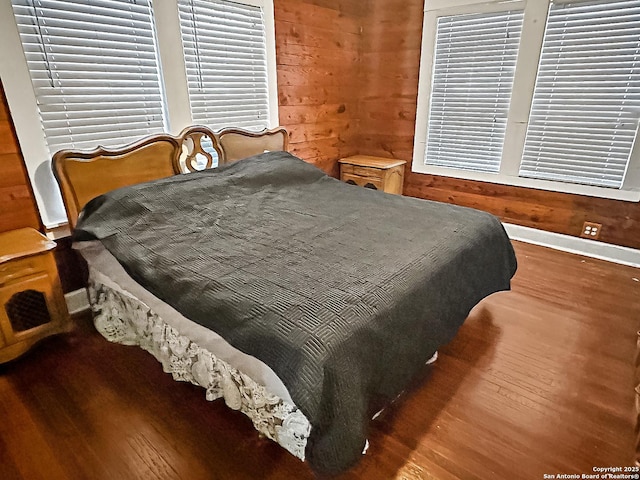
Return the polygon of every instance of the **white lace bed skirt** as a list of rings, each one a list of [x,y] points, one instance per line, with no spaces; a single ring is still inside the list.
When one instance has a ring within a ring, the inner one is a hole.
[[[88,288],[96,328],[108,341],[128,345],[137,345],[153,355],[162,365],[165,372],[171,374],[174,380],[191,382],[206,389],[206,400],[212,401],[222,397],[229,408],[240,411],[250,418],[256,430],[276,442],[295,456],[304,461],[306,443],[311,430],[310,422],[297,407],[275,395],[243,373],[198,345],[166,323],[148,306],[136,298],[90,278]]]

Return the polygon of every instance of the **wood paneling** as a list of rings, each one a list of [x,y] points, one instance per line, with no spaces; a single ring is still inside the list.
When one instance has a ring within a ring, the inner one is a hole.
[[[14,130],[3,87],[0,82],[0,232],[27,227],[31,227],[42,231],[42,227],[22,156]]]
[[[422,22],[423,0],[371,0],[369,12],[363,21],[361,56],[361,85],[358,105],[359,119],[355,140],[358,154],[395,157],[408,161],[405,179],[405,195],[457,204],[489,211],[507,222],[574,236],[579,236],[584,220],[603,224],[600,237],[601,241],[640,249],[640,204],[620,201],[500,185],[413,173],[410,168],[413,150]]]
[[[591,474],[594,466],[632,466],[636,446],[633,427],[635,331],[640,327],[640,286],[637,269],[516,242],[519,266],[510,291],[493,294],[474,309],[452,342],[440,351],[439,359],[391,406],[371,424],[368,434],[370,448],[354,468],[337,478],[346,480],[365,479],[505,479],[540,480],[546,474]],[[226,407],[223,401],[206,402],[203,388],[173,380],[153,357],[139,348],[108,343],[82,316],[74,333],[49,339],[15,363],[0,368],[0,479],[60,479],[155,478],[209,479],[314,479],[308,467],[268,439],[260,439],[247,417]]]
[[[338,159],[355,153],[356,144],[353,140],[359,125],[358,105],[361,34],[362,17],[366,14],[368,2],[353,0],[275,0],[276,44],[280,124],[286,127],[291,135],[289,151],[335,176],[338,176]]]

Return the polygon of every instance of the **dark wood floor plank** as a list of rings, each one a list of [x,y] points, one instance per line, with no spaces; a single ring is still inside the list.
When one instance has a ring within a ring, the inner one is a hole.
[[[420,375],[397,401],[386,409],[370,428],[370,449],[360,463],[339,478],[344,479],[541,479],[544,473],[592,473],[592,466],[631,466],[634,451],[633,412],[635,333],[640,327],[640,270],[521,243],[515,243],[519,264],[512,291],[495,294],[474,309],[454,340],[440,351],[440,359]],[[149,354],[137,348],[110,344],[96,333],[86,315],[78,317],[78,328],[71,334],[48,339],[20,360],[0,367],[0,479],[169,478],[174,479],[314,479],[308,467],[270,441],[259,437],[246,417],[225,407],[223,402],[207,402],[202,388],[174,381]]]

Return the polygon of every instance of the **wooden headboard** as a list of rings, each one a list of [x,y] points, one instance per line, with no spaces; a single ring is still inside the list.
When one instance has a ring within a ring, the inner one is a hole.
[[[121,148],[108,149],[102,147],[89,151],[62,150],[53,155],[52,168],[60,188],[71,228],[75,227],[79,215],[82,209],[91,199],[117,188],[197,170],[200,164],[209,169],[213,164],[213,156],[206,148],[207,144],[212,146],[218,154],[218,165],[222,165],[266,151],[286,150],[288,146],[288,132],[283,128],[253,132],[236,128],[228,128],[215,132],[205,126],[196,125],[185,128],[178,136],[159,134],[148,136],[134,143]]]
[[[252,156],[267,151],[286,151],[288,147],[288,132],[283,128],[254,132],[233,128],[227,128],[215,134],[216,139],[225,162],[228,163]]]

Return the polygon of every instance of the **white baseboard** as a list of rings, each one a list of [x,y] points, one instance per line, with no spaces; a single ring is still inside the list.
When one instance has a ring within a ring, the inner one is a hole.
[[[550,232],[512,224],[504,223],[505,230],[511,239],[552,248],[559,250],[608,261],[640,268],[640,250],[601,242],[567,235]]]
[[[68,310],[70,314],[74,314],[82,312],[88,310],[90,307],[87,290],[83,288],[64,294]]]

